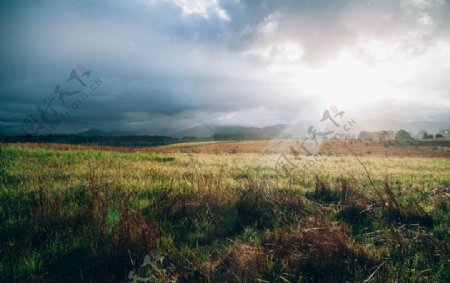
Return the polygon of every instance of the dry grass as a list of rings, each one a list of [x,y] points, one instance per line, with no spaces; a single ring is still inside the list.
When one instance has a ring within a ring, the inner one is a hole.
[[[448,158],[398,157],[383,158],[361,156],[360,161],[366,166],[374,184],[367,180],[366,172],[352,156],[320,156],[312,166],[304,156],[287,155],[295,166],[286,171],[274,167],[279,155],[250,153],[230,154],[179,153],[157,154],[150,152],[123,152],[80,149],[69,150],[43,147],[10,145],[1,148],[0,239],[3,244],[0,250],[0,276],[1,281],[40,282],[80,281],[91,282],[125,282],[129,271],[134,268],[135,273],[156,282],[360,282],[366,280],[370,282],[448,282],[450,278],[450,203],[449,199],[450,163]],[[145,259],[150,263],[143,267],[139,264]]]
[[[212,141],[181,143],[154,147],[122,147],[87,145],[47,144],[38,144],[34,143],[25,145],[26,147],[55,149],[62,150],[74,150],[91,149],[107,151],[128,152],[182,153],[229,154],[251,153],[266,154],[289,154],[297,157],[310,155],[300,146],[302,140],[292,140],[266,140],[244,141]],[[317,153],[324,156],[346,156],[350,154],[346,146],[350,146],[357,156],[385,157],[450,157],[450,140],[424,141],[419,140],[406,142],[388,141],[334,140],[323,140],[320,141]],[[305,141],[304,146],[310,150],[315,149],[313,142]],[[12,144],[12,146],[22,147],[22,144]]]

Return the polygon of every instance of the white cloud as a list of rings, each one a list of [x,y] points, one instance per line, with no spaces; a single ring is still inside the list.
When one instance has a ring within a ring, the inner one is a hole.
[[[255,35],[258,37],[263,38],[267,38],[272,36],[275,35],[279,28],[279,19],[281,18],[282,14],[278,12],[274,12],[265,17],[261,22],[256,25],[251,25],[247,24],[242,27],[241,30],[240,35],[243,36],[251,36]]]
[[[412,27],[419,37],[431,36],[430,35],[435,32],[436,26],[435,18],[433,20],[433,13],[440,9],[446,3],[441,0],[410,0],[406,1],[404,0],[401,2],[401,6],[406,23],[410,25],[411,29]]]
[[[245,58],[256,59],[256,61],[266,64],[269,73],[276,74],[283,74],[288,73],[299,64],[302,63],[302,59],[304,52],[301,46],[298,42],[292,41],[287,40],[287,41],[272,42],[265,44],[259,44],[252,47],[242,52],[241,55]]]
[[[273,13],[266,17],[262,22],[258,24],[257,29],[258,33],[259,33],[266,36],[274,34],[278,29],[279,25],[278,19],[281,15],[281,13]]]
[[[183,15],[187,16],[194,15],[198,15],[206,19],[208,19],[210,16],[212,14],[223,20],[227,21],[231,20],[228,14],[221,6],[217,0],[171,0],[174,4],[181,8]]]

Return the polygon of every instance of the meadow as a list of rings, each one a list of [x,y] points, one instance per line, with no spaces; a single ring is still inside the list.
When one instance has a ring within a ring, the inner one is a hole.
[[[349,145],[356,157],[332,142],[315,158],[291,150],[292,141],[250,142],[227,142],[181,144],[142,149],[36,144],[1,144],[0,157],[0,282],[308,282],[450,282],[450,143],[398,145],[354,142]]]

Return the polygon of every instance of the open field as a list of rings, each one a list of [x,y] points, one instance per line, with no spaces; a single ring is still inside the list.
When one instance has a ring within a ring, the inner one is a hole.
[[[151,282],[450,282],[450,148],[447,140],[398,145],[393,142],[322,142],[318,157],[306,156],[304,152],[296,152],[296,140],[238,142],[232,141],[179,144],[153,148],[121,148],[86,146],[1,144],[0,163],[0,282],[124,282],[141,279]],[[351,148],[357,158],[349,153],[347,146]]]
[[[214,141],[194,142],[178,143],[154,147],[132,147],[110,146],[86,145],[60,144],[51,143],[39,144],[27,144],[28,147],[33,147],[70,150],[77,149],[99,149],[103,151],[128,152],[182,153],[232,154],[243,153],[274,154],[292,154],[292,149],[297,150],[299,155],[307,155],[307,153],[302,147],[302,140],[289,139],[291,140],[263,140],[241,141]],[[429,157],[450,157],[450,139],[398,141],[385,141],[337,140],[330,141],[324,140],[319,143],[317,149],[319,155],[330,156],[344,156],[349,154],[349,150],[345,145],[349,146],[356,155],[361,156],[385,157],[398,156]],[[303,144],[308,150],[316,146],[312,142],[307,141]],[[11,144],[11,146],[21,146],[21,144]]]

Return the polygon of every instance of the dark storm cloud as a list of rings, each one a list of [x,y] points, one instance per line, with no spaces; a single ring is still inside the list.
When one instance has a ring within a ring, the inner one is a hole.
[[[355,47],[362,39],[391,40],[410,34],[413,39],[405,37],[399,43],[405,51],[419,54],[426,53],[430,44],[439,40],[449,41],[449,4],[443,1],[293,1],[136,0],[132,1],[3,1],[0,5],[0,60],[0,120],[11,127],[19,127],[27,114],[36,113],[38,105],[54,96],[55,86],[66,81],[71,70],[81,63],[103,82],[101,87],[66,119],[59,129],[66,132],[92,128],[147,129],[162,127],[175,127],[189,119],[211,123],[235,123],[238,116],[244,123],[258,125],[286,122],[302,117],[299,113],[320,109],[320,95],[303,87],[292,75],[292,68],[319,68],[345,50],[350,48],[367,62],[379,59],[365,49]],[[435,109],[439,113],[448,110],[448,94],[443,88],[445,77],[441,71],[439,82],[433,82],[436,96],[444,101],[443,108]],[[424,78],[422,88],[430,86]]]

